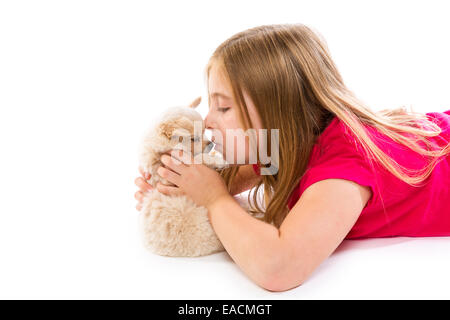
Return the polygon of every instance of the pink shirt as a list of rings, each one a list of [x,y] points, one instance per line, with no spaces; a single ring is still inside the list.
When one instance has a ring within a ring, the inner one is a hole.
[[[292,193],[288,201],[288,206],[291,210],[306,188],[318,181],[331,178],[338,178],[352,181],[371,188],[372,195],[360,215],[356,223],[347,235],[345,239],[400,236],[420,237],[431,236],[450,236],[450,156],[443,157],[433,170],[432,174],[425,180],[425,185],[420,187],[414,187],[400,180],[374,161],[372,166],[363,151],[361,145],[357,143],[348,127],[335,116],[319,137],[311,152],[306,172]],[[426,162],[422,156],[390,139],[373,128],[369,128],[370,132],[384,140],[377,140],[376,144],[396,160],[399,164],[411,169],[421,169]],[[444,130],[440,135],[430,139],[440,146],[446,146],[450,140],[450,110],[445,112],[438,112],[426,113],[430,118]],[[259,173],[258,166],[254,165],[255,172]],[[325,194],[323,201],[327,201]]]

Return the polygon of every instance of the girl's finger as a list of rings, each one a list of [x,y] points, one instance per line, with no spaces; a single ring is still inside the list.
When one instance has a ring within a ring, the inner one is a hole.
[[[162,167],[159,167],[157,171],[159,175],[167,180],[173,184],[177,186],[179,186],[180,177],[181,176],[176,173],[168,169],[161,166]]]
[[[139,212],[142,208],[142,206],[139,202],[136,206],[136,208]]]
[[[169,168],[173,171],[179,174],[182,174],[183,171],[186,167],[187,166],[178,160],[177,159],[165,154],[161,156],[161,161],[165,166]]]
[[[183,194],[179,188],[177,187],[166,186],[158,182],[156,186],[156,189],[160,192],[167,195],[174,195],[178,196]]]
[[[142,177],[139,177],[135,179],[135,183],[143,192],[153,190],[153,187],[145,181]]]
[[[149,180],[151,175],[147,172],[148,173],[144,172],[144,171],[142,167],[140,165],[139,167],[139,171],[143,177],[147,180]]]
[[[137,201],[138,199],[138,202],[142,202],[143,200],[143,193],[141,191],[137,191],[134,196]]]

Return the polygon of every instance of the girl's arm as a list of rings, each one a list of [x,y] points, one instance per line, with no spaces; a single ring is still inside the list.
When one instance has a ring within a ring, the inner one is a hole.
[[[270,291],[284,291],[300,285],[312,273],[316,267],[332,253],[342,241],[351,229],[372,194],[369,187],[362,186],[351,181],[340,179],[327,179],[315,183],[306,189],[299,200],[286,217],[279,229],[269,224],[256,219],[248,214],[231,196],[222,196],[208,206],[211,224],[226,250],[239,267],[258,285]]]

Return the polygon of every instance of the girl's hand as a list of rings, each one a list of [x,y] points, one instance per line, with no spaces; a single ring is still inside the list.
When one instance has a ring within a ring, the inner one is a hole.
[[[180,150],[172,150],[171,155],[164,155],[160,158],[165,167],[158,168],[158,174],[176,186],[166,186],[158,182],[156,186],[158,191],[167,195],[185,195],[192,199],[197,204],[209,208],[209,206],[221,197],[231,197],[228,191],[225,183],[219,173],[203,164],[195,164],[191,155]]]
[[[139,167],[139,171],[143,177],[139,177],[135,179],[135,184],[141,189],[135,193],[135,199],[138,200],[138,205],[137,203],[136,208],[139,212],[140,211],[142,207],[142,203],[144,195],[144,193],[146,193],[153,190],[152,186],[148,184],[146,180],[150,179],[151,175],[148,173],[145,174],[142,168],[143,167]]]

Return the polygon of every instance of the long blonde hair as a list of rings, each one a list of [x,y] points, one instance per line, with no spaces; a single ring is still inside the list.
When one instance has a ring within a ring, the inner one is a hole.
[[[450,144],[438,149],[426,138],[439,135],[441,131],[438,125],[429,120],[425,114],[410,111],[403,107],[392,110],[373,111],[360,100],[345,86],[340,74],[331,58],[326,42],[318,32],[302,24],[279,24],[259,26],[237,33],[219,45],[209,60],[205,70],[207,79],[212,65],[218,65],[229,81],[235,100],[239,107],[239,115],[245,130],[251,127],[252,123],[243,96],[243,89],[247,92],[254,104],[266,129],[282,128],[279,132],[279,167],[276,175],[263,175],[253,194],[253,201],[256,205],[256,211],[262,211],[256,200],[257,191],[263,185],[265,194],[270,200],[266,206],[263,220],[279,227],[288,212],[287,203],[289,196],[305,172],[310,153],[317,138],[334,116],[343,121],[363,147],[369,159],[375,159],[396,177],[413,186],[419,186],[430,174],[440,158],[450,153]],[[421,170],[412,170],[400,165],[380,149],[374,142],[371,134],[364,125],[370,126],[399,143],[429,158],[429,163]],[[239,167],[222,170],[221,174],[230,190]],[[425,147],[420,146],[420,142],[424,143]]]

